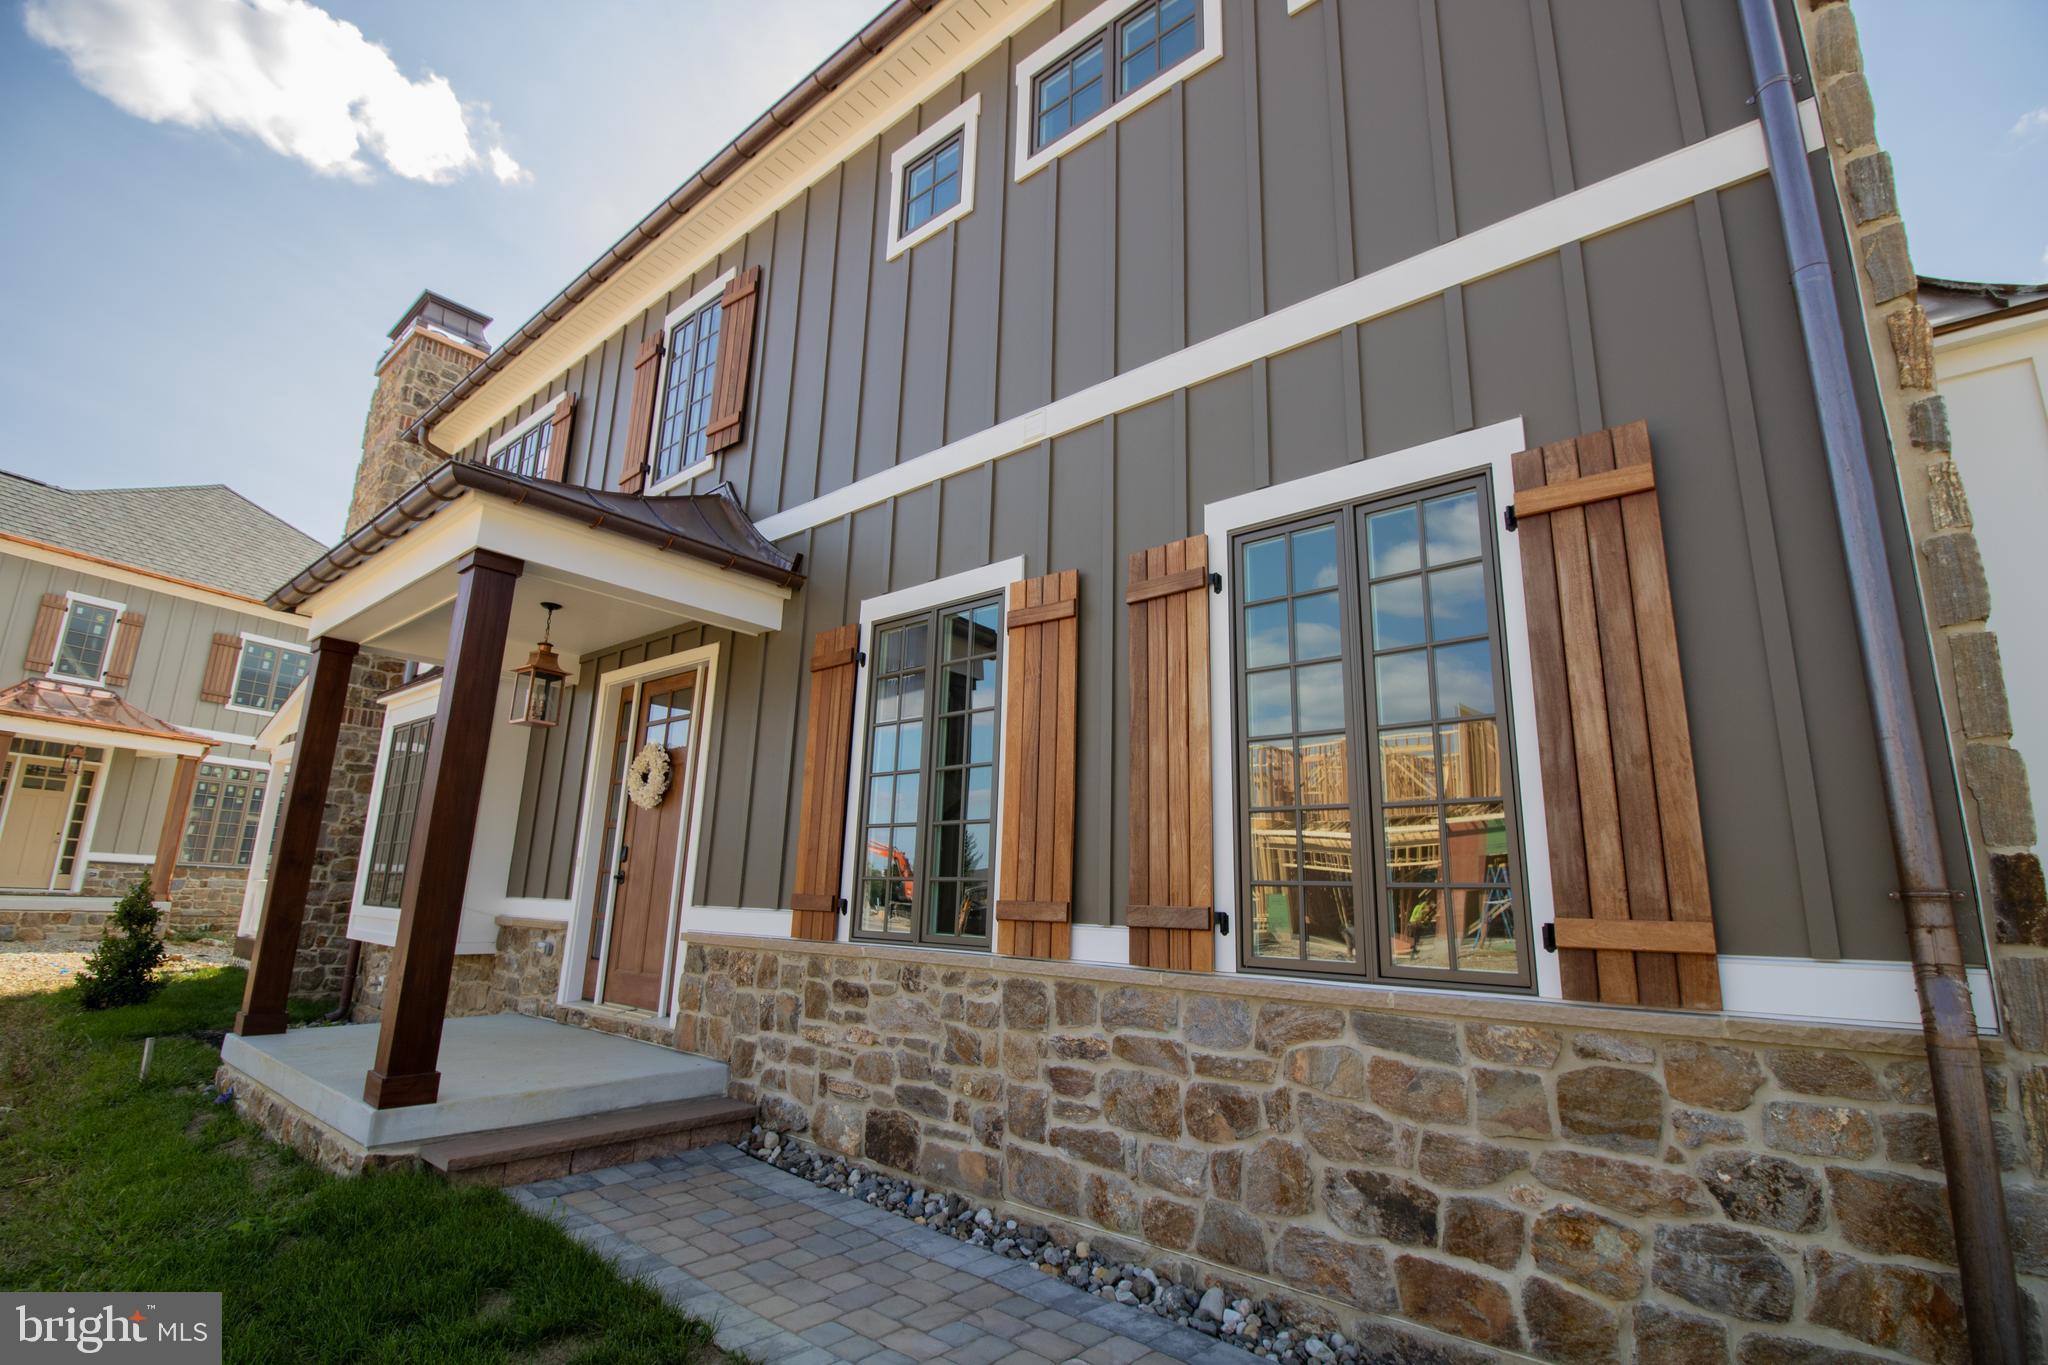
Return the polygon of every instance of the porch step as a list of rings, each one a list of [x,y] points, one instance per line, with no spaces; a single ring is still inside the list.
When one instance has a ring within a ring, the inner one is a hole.
[[[755,1119],[756,1104],[718,1096],[707,1096],[536,1124],[460,1135],[421,1145],[417,1155],[423,1163],[459,1183],[514,1185],[629,1163],[743,1138]]]

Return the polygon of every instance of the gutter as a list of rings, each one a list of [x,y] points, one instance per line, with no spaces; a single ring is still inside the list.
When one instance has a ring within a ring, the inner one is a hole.
[[[436,419],[456,406],[537,341],[553,325],[656,241],[660,235],[817,106],[825,97],[880,56],[885,48],[943,0],[892,0],[881,13],[775,103],[596,260],[419,417],[401,435],[402,441],[419,442]]]
[[[1980,1052],[1954,911],[1956,895],[1947,885],[1926,753],[1917,723],[1900,614],[1880,525],[1878,503],[1829,261],[1775,0],[1739,0],[1763,128],[1848,574],[1866,684],[1877,730],[1881,776],[1910,943],[1958,1256],[1971,1356],[1977,1363],[2025,1360],[2019,1296]]]

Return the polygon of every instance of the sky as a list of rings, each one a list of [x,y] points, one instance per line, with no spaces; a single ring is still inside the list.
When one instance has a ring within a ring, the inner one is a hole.
[[[491,337],[504,338],[711,155],[871,17],[881,0],[434,0],[0,0],[0,313],[10,324],[0,348],[0,467],[74,488],[224,482],[325,542],[340,534],[383,335],[423,287],[494,316]],[[1930,275],[2003,281],[2048,281],[2048,5],[2039,0],[1855,0],[1883,143],[1891,150],[1917,268]]]

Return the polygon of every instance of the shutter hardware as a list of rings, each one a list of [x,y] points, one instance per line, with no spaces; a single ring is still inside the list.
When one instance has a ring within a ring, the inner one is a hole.
[[[1223,591],[1223,581],[1219,572],[1212,572],[1209,576],[1209,585],[1212,592],[1219,594]]]
[[[1514,506],[1511,501],[1504,510],[1503,517],[1504,527],[1509,532],[1517,531],[1518,521]]]
[[[1224,937],[1228,937],[1230,932],[1230,918],[1227,912],[1214,911],[1214,925],[1217,932]]]
[[[1541,928],[1541,944],[1545,951],[1554,954],[1558,951],[1555,936],[1555,928],[1553,923],[1545,923]],[[1512,516],[1512,508],[1509,515]]]

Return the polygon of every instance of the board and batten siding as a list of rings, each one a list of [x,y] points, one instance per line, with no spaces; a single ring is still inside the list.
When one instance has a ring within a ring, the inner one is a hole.
[[[170,724],[256,737],[268,717],[200,700],[200,687],[214,633],[247,633],[294,642],[305,639],[303,630],[183,594],[145,589],[139,585],[0,550],[0,686],[19,681],[37,606],[44,593],[73,591],[122,604],[147,616],[129,685],[116,689],[133,704]],[[97,853],[154,854],[172,784],[174,764],[171,760],[119,751],[108,764],[90,851]],[[256,761],[262,756],[252,748],[223,746],[215,752]]]
[[[1122,576],[1128,553],[1200,532],[1205,504],[1519,415],[1531,445],[1644,418],[1654,446],[1722,953],[1901,960],[1908,957],[1841,555],[1769,182],[1753,179],[787,538],[810,578],[775,636],[728,639],[696,903],[785,906],[794,868],[806,641],[857,616],[863,599],[1020,553],[1030,574],[1078,568],[1082,583],[1075,922],[1115,923],[1123,912],[1128,750]],[[717,465],[757,519],[1750,119],[1738,17],[1718,0],[1598,0],[1501,6],[1481,0],[1314,6],[1292,17],[1278,0],[1226,5],[1224,59],[1020,184],[1010,178],[1010,65],[1090,7],[1067,0],[783,208],[464,451],[567,390],[580,394],[568,478],[606,487],[618,480],[634,351],[674,306],[727,268],[762,265],[764,294],[746,440]],[[976,209],[894,263],[882,260],[888,151],[974,93],[984,99]],[[511,895],[566,896],[565,838],[582,792],[590,706],[581,695],[568,724],[535,742]],[[1954,782],[1936,781],[1953,886],[1973,885]],[[1947,752],[1925,647],[1912,659],[1929,750]],[[1902,514],[1883,509],[1905,602],[1916,602]],[[1837,234],[1830,244],[1844,281],[1855,268]],[[1967,917],[1968,952],[1981,962],[1979,926]],[[1868,363],[1857,379],[1876,415]],[[1890,449],[1874,414],[1871,450]]]

